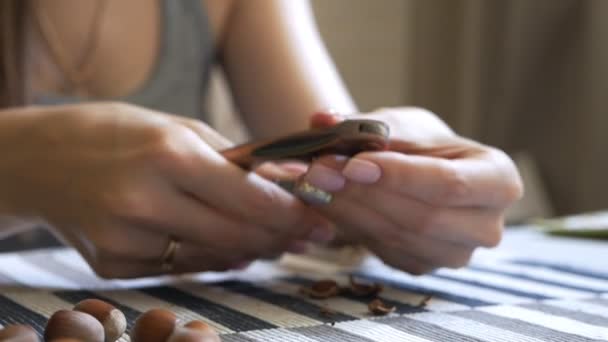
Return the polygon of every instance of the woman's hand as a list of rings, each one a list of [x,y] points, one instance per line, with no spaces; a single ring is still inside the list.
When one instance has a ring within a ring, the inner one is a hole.
[[[161,258],[172,237],[182,242],[175,256],[173,272],[185,272],[227,269],[259,257],[270,257],[290,248],[299,250],[302,240],[327,240],[331,238],[330,226],[326,220],[278,186],[254,173],[243,171],[224,159],[216,150],[230,146],[228,141],[199,121],[155,112],[131,105],[111,103],[96,103],[47,109],[31,108],[0,125],[0,187],[8,213],[22,217],[40,218],[51,224],[59,235],[76,247],[96,272],[103,277],[124,278],[159,274],[163,272]]]
[[[455,135],[444,123],[433,114],[418,108],[381,109],[364,117],[379,120],[389,124],[391,130],[390,151],[361,153],[350,159],[338,156],[326,156],[316,161],[305,176],[309,183],[325,190],[335,192],[331,205],[317,208],[337,224],[339,231],[349,241],[367,246],[387,263],[414,274],[426,273],[438,267],[462,267],[468,262],[474,249],[479,246],[490,247],[497,245],[501,238],[504,209],[522,196],[522,183],[514,164],[506,154],[498,150]],[[318,127],[335,124],[342,118],[326,114],[316,114],[312,119],[312,125]]]

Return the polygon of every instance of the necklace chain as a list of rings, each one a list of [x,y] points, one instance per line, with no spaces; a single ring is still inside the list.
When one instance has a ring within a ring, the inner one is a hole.
[[[33,6],[35,19],[41,36],[49,51],[54,62],[62,73],[67,83],[62,90],[83,95],[89,94],[87,84],[91,77],[94,71],[94,65],[92,62],[92,57],[97,49],[102,27],[102,20],[106,11],[107,5],[107,0],[98,0],[95,7],[93,19],[85,39],[85,44],[78,62],[74,64],[70,63],[66,53],[68,51],[48,14],[37,5]]]

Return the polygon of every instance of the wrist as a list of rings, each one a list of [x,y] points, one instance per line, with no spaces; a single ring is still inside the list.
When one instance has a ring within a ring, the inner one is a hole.
[[[12,108],[0,110],[0,157],[0,199],[0,220],[4,217],[11,217],[11,221],[20,220],[29,220],[33,215],[19,203],[23,203],[27,196],[28,184],[21,184],[26,171],[36,168],[36,165],[31,165],[35,162],[28,150],[28,143],[36,134],[37,126],[44,126],[41,119],[52,110],[41,107],[27,107],[23,108]]]

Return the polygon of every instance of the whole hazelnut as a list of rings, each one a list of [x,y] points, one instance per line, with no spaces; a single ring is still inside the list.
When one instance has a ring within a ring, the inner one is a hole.
[[[104,342],[104,332],[103,327],[99,321],[92,316],[84,312],[67,310],[60,310],[55,312],[48,321],[45,330],[44,337],[45,341],[48,341],[61,338],[70,338],[77,339],[89,342]]]
[[[195,330],[203,332],[211,331],[215,332],[215,330],[205,322],[198,320],[194,320],[185,324],[184,327]]]
[[[191,328],[189,328],[185,327],[177,327],[170,336],[166,342],[220,342],[220,338],[213,330],[209,330],[203,331]]]
[[[9,325],[0,330],[0,341],[13,342],[39,342],[38,336],[34,330],[30,326],[24,325]]]
[[[152,309],[138,317],[131,331],[130,336],[132,342],[166,342],[166,341],[172,333],[177,323],[177,318],[173,312],[163,309]]]
[[[194,320],[185,324],[184,327],[190,329],[195,330],[202,333],[208,335],[208,340],[211,341],[220,341],[219,335],[217,333],[215,329],[206,323],[202,321],[198,320]],[[216,339],[211,339],[214,338]]]
[[[87,313],[96,318],[103,326],[105,334],[105,342],[114,342],[120,338],[125,332],[127,325],[126,319],[123,313],[112,305],[104,301],[97,299],[86,299],[76,304],[74,308],[75,311],[79,311]]]

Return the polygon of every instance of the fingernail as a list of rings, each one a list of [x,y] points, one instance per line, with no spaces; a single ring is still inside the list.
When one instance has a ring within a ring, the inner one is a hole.
[[[372,184],[376,182],[380,179],[381,175],[381,170],[379,166],[369,161],[353,158],[347,163],[346,167],[342,170],[342,174],[348,179],[354,182],[366,184]]]
[[[322,190],[332,192],[337,191],[343,188],[345,184],[345,178],[337,171],[321,164],[315,164],[310,167],[305,177],[306,181],[313,186]]]
[[[317,228],[313,230],[309,236],[309,240],[314,242],[323,243],[333,240],[335,234],[334,233],[332,229],[326,228]]]
[[[308,242],[304,241],[295,241],[288,247],[287,251],[294,254],[305,254],[308,249]]]
[[[294,175],[299,176],[305,173],[308,169],[308,165],[302,163],[292,162],[285,162],[287,163],[280,164],[280,167]]]
[[[345,119],[345,114],[348,114],[333,108],[327,108],[316,113],[321,113],[333,116],[341,121]]]

